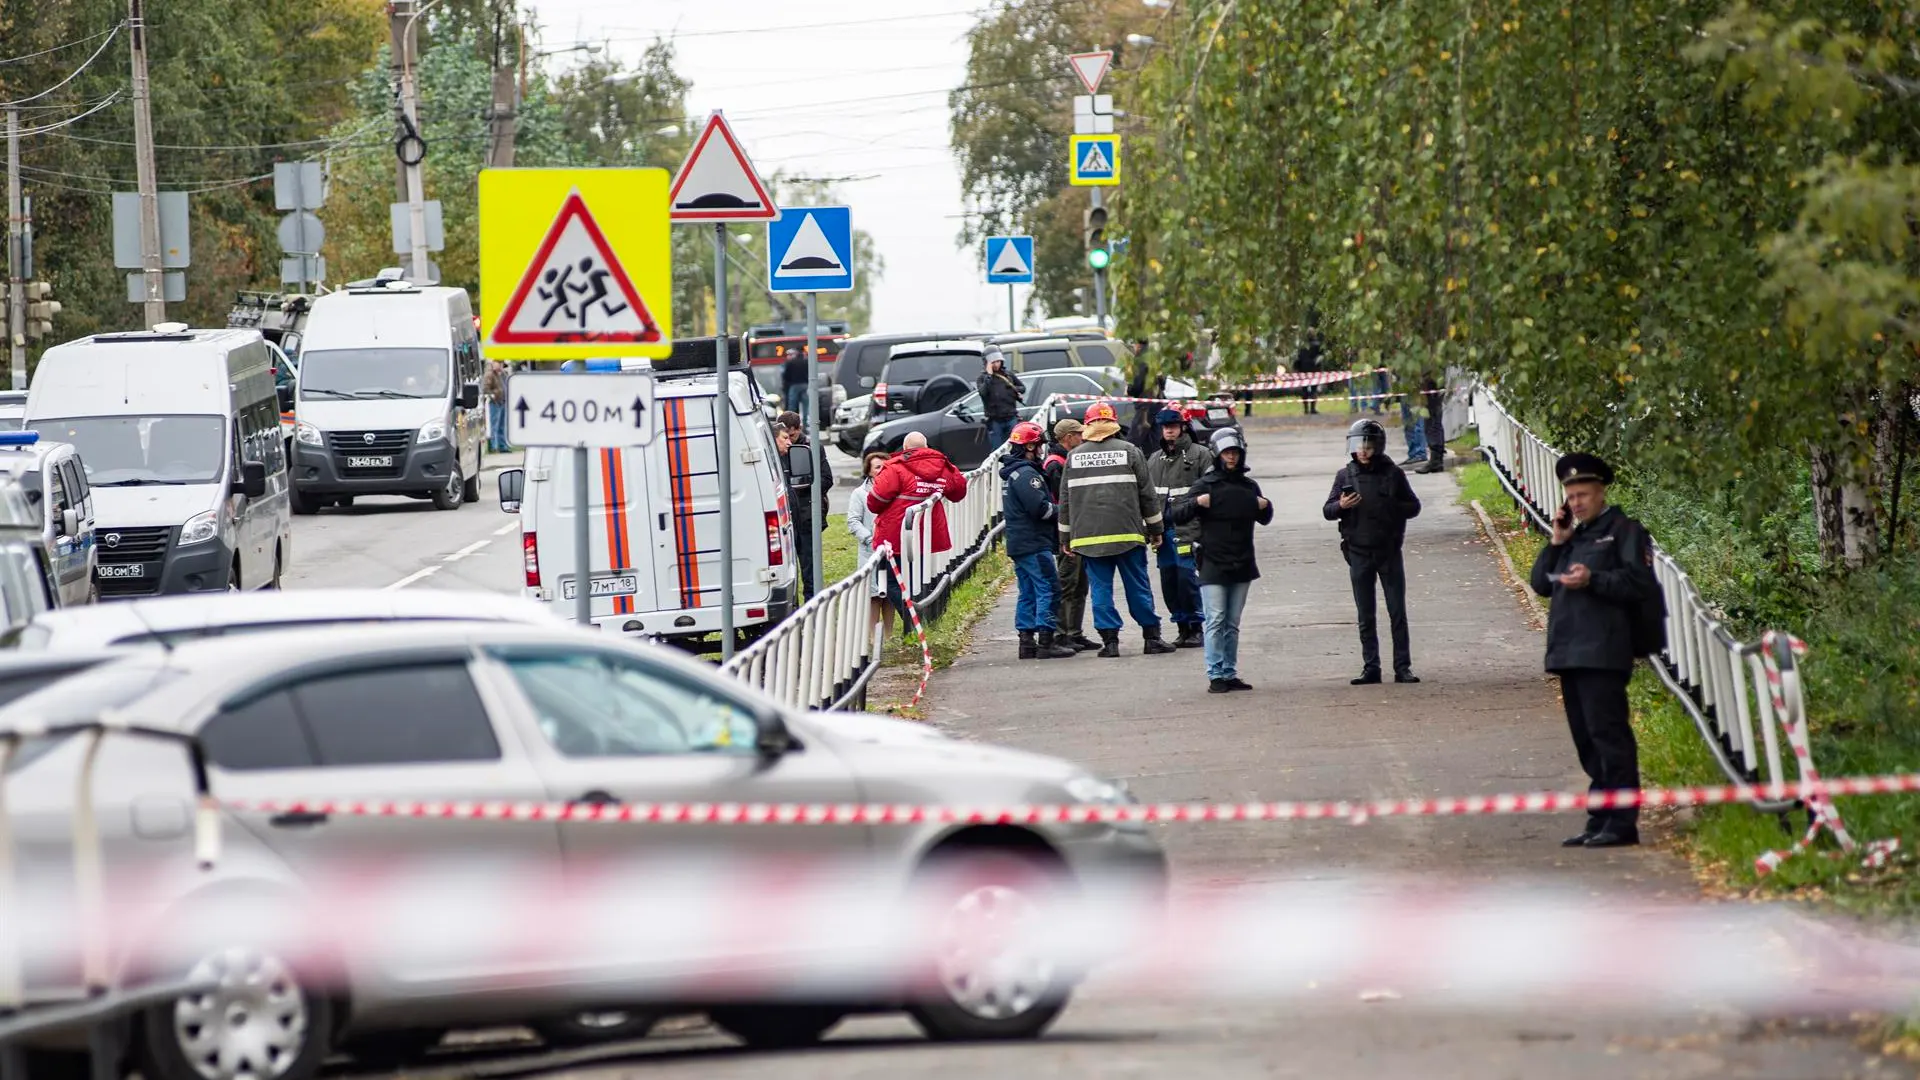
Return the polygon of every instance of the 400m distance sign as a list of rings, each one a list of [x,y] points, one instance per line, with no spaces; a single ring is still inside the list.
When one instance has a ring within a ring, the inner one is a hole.
[[[521,446],[610,448],[647,445],[654,436],[654,381],[646,372],[570,373],[518,373],[509,379],[506,403],[509,441]]]

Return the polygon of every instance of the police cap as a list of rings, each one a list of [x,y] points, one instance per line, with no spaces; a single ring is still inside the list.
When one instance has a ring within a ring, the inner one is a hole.
[[[1615,475],[1611,466],[1599,456],[1589,453],[1577,452],[1564,455],[1556,462],[1555,473],[1562,484],[1581,482],[1597,482],[1607,486],[1613,483]]]

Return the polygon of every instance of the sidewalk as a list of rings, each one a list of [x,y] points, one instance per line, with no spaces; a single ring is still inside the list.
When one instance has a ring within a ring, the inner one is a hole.
[[[1335,528],[1319,510],[1344,454],[1345,411],[1321,420],[1256,418],[1248,424],[1250,468],[1277,509],[1274,524],[1256,531],[1260,569],[1241,624],[1240,673],[1256,691],[1208,696],[1200,649],[1143,657],[1138,628],[1122,630],[1122,658],[1017,662],[1011,590],[979,628],[969,652],[932,681],[928,717],[949,734],[996,741],[1079,760],[1102,775],[1125,779],[1142,801],[1220,801],[1464,795],[1584,788],[1553,682],[1542,672],[1543,635],[1531,629],[1449,475],[1410,476],[1425,509],[1410,525],[1406,546],[1414,662],[1420,685],[1349,686],[1361,667],[1350,587]],[[1333,822],[1169,827],[1164,834],[1177,871],[1205,878],[1263,878],[1356,871],[1449,874],[1483,881],[1520,874],[1596,886],[1636,886],[1642,893],[1690,896],[1695,888],[1679,860],[1649,847],[1600,852],[1558,847],[1581,823],[1577,815],[1396,819],[1357,826]],[[1382,649],[1391,650],[1383,607],[1379,618]],[[1643,832],[1651,844],[1662,832],[1652,820]],[[1156,608],[1166,617],[1155,576]]]

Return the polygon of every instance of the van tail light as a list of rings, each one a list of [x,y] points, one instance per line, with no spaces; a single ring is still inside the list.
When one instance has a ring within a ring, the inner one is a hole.
[[[769,511],[764,514],[767,534],[768,565],[773,566],[784,565],[785,554],[781,531],[781,519],[779,511]]]
[[[880,382],[874,387],[872,398],[876,407],[883,410],[888,406],[888,387],[886,383]]]
[[[529,588],[538,588],[541,584],[541,577],[538,552],[537,537],[535,533],[524,533],[522,539],[525,586]]]

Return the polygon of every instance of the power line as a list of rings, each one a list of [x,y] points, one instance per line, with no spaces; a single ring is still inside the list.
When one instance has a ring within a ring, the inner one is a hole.
[[[114,104],[119,99],[120,95],[118,91],[84,112],[60,122],[35,128],[22,129],[16,133],[22,137],[53,132],[77,122]]]
[[[858,26],[961,16],[979,16],[986,13],[985,9],[974,8],[963,10],[895,16],[890,16],[800,24],[739,28],[681,33],[673,31],[646,30],[636,27],[609,27],[613,30],[633,31],[619,36],[601,36],[555,43],[574,44],[604,41],[659,40],[673,41],[679,39],[789,32],[803,30]]]
[[[117,33],[124,25],[124,21],[100,33],[37,52],[11,58],[0,59],[0,65],[20,63],[67,49],[80,46],[97,39],[102,36]]]
[[[113,43],[113,39],[125,24],[121,22],[106,32],[106,38],[96,51],[58,83],[33,95],[10,102],[0,103],[0,106],[15,106],[38,100],[54,93],[64,87],[88,68]]]
[[[386,118],[371,122],[348,135],[277,143],[249,144],[154,144],[156,149],[199,151],[253,151],[297,148],[313,146],[342,145],[390,123]],[[132,141],[108,139],[67,133],[61,136],[76,141],[104,145],[133,146]]]

